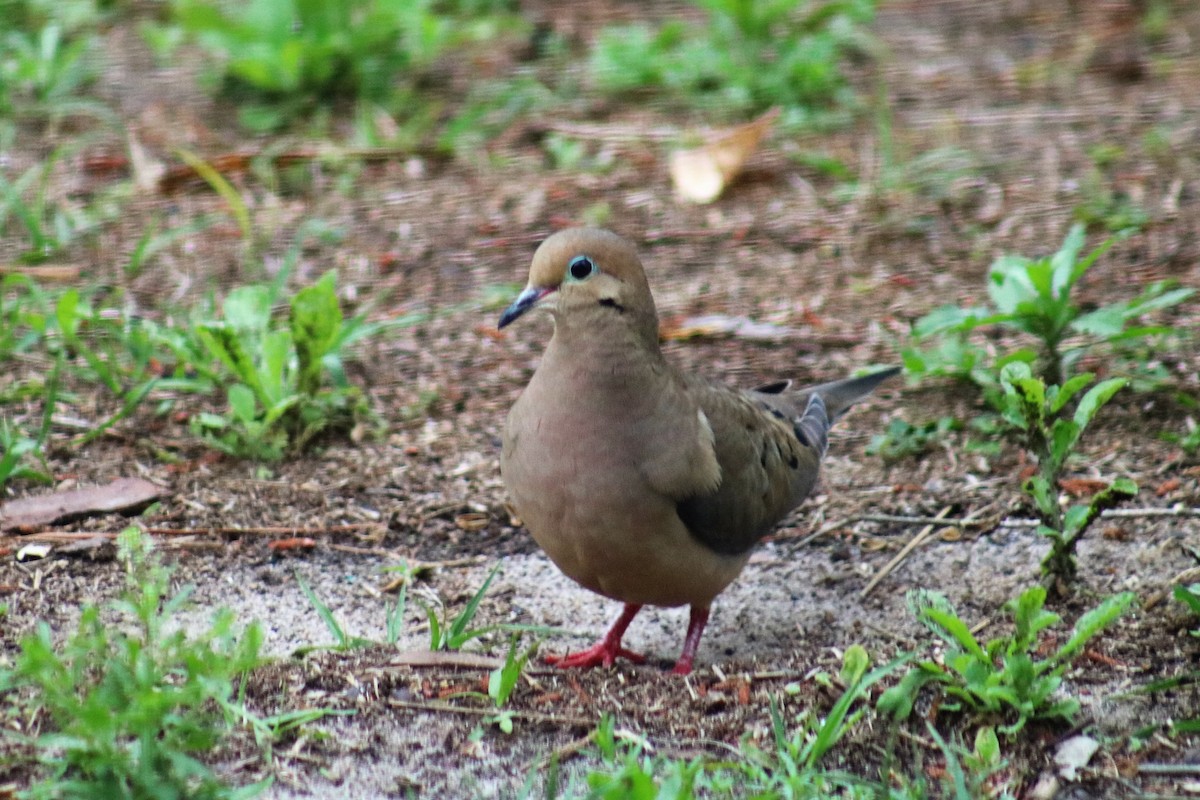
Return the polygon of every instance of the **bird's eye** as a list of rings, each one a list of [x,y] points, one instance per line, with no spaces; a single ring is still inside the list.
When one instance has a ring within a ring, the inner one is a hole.
[[[596,266],[592,260],[586,256],[580,255],[571,260],[568,267],[568,273],[571,278],[575,280],[583,280],[594,274],[597,270]]]

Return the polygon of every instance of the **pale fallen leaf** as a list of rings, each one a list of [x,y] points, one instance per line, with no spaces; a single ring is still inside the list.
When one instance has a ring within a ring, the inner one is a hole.
[[[387,666],[440,667],[455,667],[489,669],[496,669],[504,666],[505,659],[458,651],[405,650],[394,654]]]
[[[134,134],[130,132],[128,136],[128,144],[134,184],[139,191],[146,193],[157,193],[160,187],[160,182],[166,171],[166,166],[164,162],[151,156]]]
[[[52,546],[48,544],[29,544],[22,547],[17,551],[16,560],[19,561],[39,560],[44,558],[52,551]]]
[[[1072,781],[1077,779],[1077,770],[1086,766],[1100,746],[1099,741],[1091,737],[1083,735],[1077,735],[1062,742],[1057,749],[1054,758],[1059,773],[1065,780]]]
[[[798,334],[796,330],[775,324],[755,321],[748,318],[718,314],[686,318],[676,324],[666,324],[660,332],[661,338],[669,340],[679,340],[703,337],[716,337],[731,336],[752,341],[779,341],[794,337]]]
[[[0,264],[0,275],[20,274],[41,282],[72,282],[78,279],[81,273],[80,265],[63,264],[22,265],[18,264]]]
[[[669,166],[677,197],[684,201],[703,204],[714,201],[741,171],[745,163],[767,133],[780,112],[779,108],[773,108],[751,122],[720,132],[700,147],[673,152],[670,157]]]
[[[474,512],[457,515],[454,520],[456,527],[462,530],[471,532],[481,530],[487,527],[490,522],[490,515],[486,513]]]

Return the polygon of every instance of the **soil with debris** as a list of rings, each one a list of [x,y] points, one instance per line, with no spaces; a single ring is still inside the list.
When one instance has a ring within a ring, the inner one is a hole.
[[[660,131],[682,123],[671,111],[631,99],[576,102],[554,117],[518,122],[475,160],[400,153],[390,160],[286,167],[269,186],[252,171],[231,172],[262,234],[267,271],[275,269],[304,219],[323,219],[344,238],[307,244],[289,282],[297,287],[336,267],[346,300],[382,318],[423,310],[429,317],[363,348],[351,369],[383,420],[383,434],[322,443],[313,453],[270,467],[215,457],[190,437],[184,416],[156,415],[153,401],[89,446],[72,446],[77,430],[56,426],[51,462],[58,490],[140,476],[168,490],[156,513],[142,518],[198,601],[185,622],[201,626],[219,605],[262,624],[273,663],[254,677],[247,697],[260,714],[320,706],[356,711],[317,722],[277,746],[272,766],[261,766],[248,739],[219,754],[220,765],[236,782],[275,776],[267,797],[511,797],[556,754],[570,770],[589,764],[580,742],[605,712],[670,755],[721,754],[744,738],[768,736],[770,697],[791,714],[834,701],[813,674],[836,673],[845,648],[862,643],[879,664],[927,639],[904,605],[908,588],[944,591],[967,621],[1005,630],[1001,604],[1035,582],[1047,544],[1029,527],[1001,524],[1032,516],[1019,485],[1027,463],[1013,445],[987,455],[967,449],[965,432],[925,455],[888,464],[863,452],[870,437],[897,416],[914,423],[980,413],[974,392],[942,382],[888,386],[836,427],[819,492],[782,525],[716,605],[691,678],[665,675],[682,642],[687,610],[644,610],[625,643],[652,656],[647,664],[581,672],[532,667],[512,697],[513,733],[485,724],[486,706],[456,693],[485,690],[487,664],[458,654],[415,664],[428,639],[424,614],[411,602],[399,646],[294,656],[332,639],[296,582],[303,577],[352,635],[382,641],[391,565],[425,563],[411,595],[456,614],[498,560],[502,564],[477,621],[569,628],[542,650],[577,648],[602,632],[617,608],[564,579],[510,515],[498,470],[499,432],[506,411],[530,376],[550,331],[545,319],[496,333],[498,288],[520,282],[538,240],[603,210],[608,226],[638,241],[667,332],[698,314],[747,317],[795,332],[772,342],[734,336],[667,340],[668,355],[684,367],[750,387],[785,375],[806,383],[837,378],[862,365],[895,363],[912,321],[940,303],[981,304],[987,267],[1000,253],[1052,253],[1090,192],[1109,191],[1147,210],[1149,224],[1111,249],[1080,287],[1089,305],[1131,298],[1155,279],[1200,286],[1200,6],[1168,2],[1171,24],[1155,38],[1141,28],[1140,3],[1054,4],[913,0],[885,3],[873,28],[879,52],[854,78],[865,97],[886,86],[887,105],[846,130],[769,139],[728,194],[708,207],[674,201]],[[1143,604],[1086,649],[1063,688],[1084,703],[1080,723],[1105,743],[1074,784],[1045,789],[1065,727],[1031,725],[1012,748],[1001,782],[1020,796],[1111,797],[1194,792],[1185,775],[1139,773],[1140,763],[1195,764],[1195,737],[1155,735],[1133,748],[1134,730],[1200,716],[1195,687],[1147,695],[1132,690],[1195,670],[1194,622],[1169,598],[1172,579],[1196,565],[1200,517],[1146,515],[1107,519],[1080,546],[1080,579],[1069,599],[1051,604],[1069,623],[1104,596],[1132,588]],[[221,198],[190,182],[171,195],[140,191],[98,237],[68,253],[82,280],[123,288],[141,315],[201,300],[209,291],[262,277],[241,273],[245,246],[233,224],[209,228],[168,247],[139,275],[120,269],[147,224],[179,225],[225,209]],[[1200,466],[1160,434],[1182,433],[1200,382],[1197,353],[1181,348],[1153,354],[1173,375],[1177,391],[1119,394],[1084,437],[1074,478],[1133,476],[1142,490],[1128,508],[1163,509],[1200,506]],[[112,513],[0,538],[1,653],[8,658],[40,619],[65,636],[82,604],[114,595],[122,578],[105,538],[128,522]],[[212,158],[262,147],[234,127],[230,107],[205,99],[186,72],[157,66],[130,24],[106,32],[108,67],[96,89],[154,160],[182,145]],[[50,186],[57,196],[93,198],[130,179],[128,169],[100,170],[126,153],[125,135],[88,130],[89,143],[57,163]],[[581,52],[600,20],[658,13],[613,0],[595,7],[535,8]],[[868,593],[867,584],[923,526],[863,519],[871,515],[926,517],[942,514],[983,524],[940,527]],[[539,144],[553,130],[581,139],[606,171],[552,170]],[[917,720],[903,749],[909,774],[937,777],[945,763]],[[50,136],[21,137],[7,161],[16,175],[79,132],[66,125]],[[861,728],[843,750],[848,768],[876,776],[885,732]],[[79,390],[58,416],[95,423],[117,410],[112,399]],[[853,192],[799,158],[815,151],[844,162],[860,179]],[[970,740],[977,720],[926,710],[942,729]],[[1195,299],[1161,316],[1162,323],[1196,332]],[[467,654],[503,655],[507,638],[497,633],[467,647]],[[45,559],[18,560],[17,551],[40,537],[57,543]],[[528,43],[499,40],[497,62],[516,61]],[[11,403],[4,414],[36,421],[41,407]],[[1094,151],[1117,147],[1115,164],[1097,173]],[[272,540],[311,537],[313,547],[271,548]],[[1104,376],[1119,368],[1097,356],[1083,366]],[[12,259],[21,243],[0,241],[0,264]],[[44,372],[50,365],[24,360],[15,371]],[[49,491],[18,483],[14,497]],[[683,120],[691,129],[711,122],[698,113]],[[1000,351],[1019,342],[996,336]]]

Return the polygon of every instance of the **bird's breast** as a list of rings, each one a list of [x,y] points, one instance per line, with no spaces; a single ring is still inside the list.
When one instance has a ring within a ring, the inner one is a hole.
[[[586,588],[624,602],[671,606],[689,604],[705,606],[737,576],[746,558],[719,555],[698,542],[687,530],[676,512],[676,502],[654,490],[644,476],[641,463],[681,434],[664,424],[646,424],[646,417],[655,412],[640,398],[632,396],[601,408],[587,401],[587,393],[563,393],[560,386],[547,398],[547,386],[535,376],[510,413],[505,432],[500,468],[516,509],[539,545],[563,572]]]

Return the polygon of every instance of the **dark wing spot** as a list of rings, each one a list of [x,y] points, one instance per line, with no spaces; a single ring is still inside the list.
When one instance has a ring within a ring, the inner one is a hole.
[[[793,453],[789,455],[788,464],[791,469],[797,469],[799,466],[799,461],[796,455]]]
[[[775,381],[755,388],[752,391],[763,394],[767,394],[774,395],[781,394],[793,385],[791,380],[784,379],[784,380]]]

